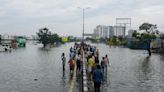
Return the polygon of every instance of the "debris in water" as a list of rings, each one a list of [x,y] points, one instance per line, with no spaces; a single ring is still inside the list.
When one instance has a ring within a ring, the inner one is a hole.
[[[34,81],[38,81],[38,79],[34,79]]]

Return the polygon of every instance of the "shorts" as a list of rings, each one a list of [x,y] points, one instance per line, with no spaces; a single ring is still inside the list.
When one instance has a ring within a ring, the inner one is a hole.
[[[88,67],[88,72],[91,73],[92,71],[92,67]]]

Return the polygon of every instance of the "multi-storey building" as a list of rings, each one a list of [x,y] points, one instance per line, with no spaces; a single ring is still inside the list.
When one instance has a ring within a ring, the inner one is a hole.
[[[125,35],[125,27],[121,26],[113,26],[114,31],[113,29],[114,32],[114,36],[118,36],[116,37],[122,36],[124,39]]]
[[[110,38],[114,36],[118,36],[116,37],[120,36],[125,37],[125,27],[119,26],[107,26],[99,25],[94,29],[94,33],[96,37],[103,38]]]

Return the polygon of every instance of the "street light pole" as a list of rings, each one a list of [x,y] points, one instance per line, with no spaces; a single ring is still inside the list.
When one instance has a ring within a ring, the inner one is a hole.
[[[83,41],[82,39],[83,51],[83,74],[82,72],[83,75],[82,80],[83,82],[82,81],[83,85],[82,83],[83,88],[83,92],[88,92],[87,86],[83,83],[88,83],[87,82],[86,78],[85,80],[86,76],[86,66],[85,68],[86,62],[84,60],[84,25],[85,11],[86,9],[90,9],[88,8],[90,7],[84,8],[77,7],[83,10],[83,30],[82,35]],[[85,86],[84,87],[84,85],[85,85]]]
[[[83,38],[83,43],[84,41],[84,13],[85,9],[83,7],[83,34],[82,32],[83,36],[82,34]]]
[[[85,29],[84,30],[85,26],[84,24],[85,20],[84,22],[85,14],[85,10],[90,8],[91,7],[84,8],[78,7],[78,8],[83,10],[83,31],[82,35],[83,41],[84,43],[84,31]]]

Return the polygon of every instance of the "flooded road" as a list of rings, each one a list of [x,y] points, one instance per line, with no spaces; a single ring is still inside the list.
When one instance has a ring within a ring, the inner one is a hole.
[[[66,59],[68,60],[68,58],[69,48],[74,44],[66,44],[59,47],[53,48],[52,48],[49,50],[44,50],[40,47],[42,47],[42,45],[33,45],[32,43],[28,43],[26,48],[20,48],[15,50],[10,53],[11,52],[5,52],[7,53],[1,52],[0,55],[0,92],[66,92],[69,90],[70,80],[68,64],[66,65],[66,69],[65,73],[62,72],[62,68],[61,55],[62,52],[65,52],[67,57]]]
[[[70,84],[70,79],[68,63],[66,66],[66,70],[64,74],[62,71],[61,53],[65,51],[67,58],[67,62],[69,55],[69,49],[74,43],[69,43],[58,47],[52,48],[49,50],[43,50],[41,45],[33,45],[32,43],[28,43],[26,48],[21,48],[14,50],[10,53],[11,52],[5,52],[7,53],[1,52],[0,55],[0,92],[68,92]],[[103,55],[108,54],[110,59],[110,66],[109,66],[106,80],[107,82],[103,85],[102,90],[104,92],[164,92],[164,56],[157,54],[153,54],[149,58],[146,51],[140,50],[131,50],[127,48],[116,48],[101,44],[93,44],[99,48],[100,52],[100,57],[105,56]]]
[[[131,50],[127,48],[117,48],[111,47],[101,44],[96,44],[95,46],[99,47],[100,51],[100,55],[101,57],[105,55],[106,54],[108,54],[110,59],[110,67],[108,68],[108,72],[106,80],[107,80],[107,83],[103,85],[103,92],[164,92],[164,56],[163,56],[159,54],[151,54],[153,55],[149,57],[147,53],[147,51],[141,50]]]

